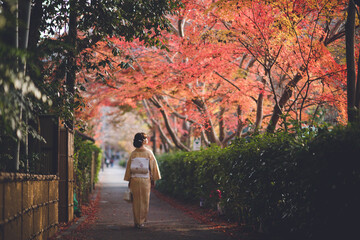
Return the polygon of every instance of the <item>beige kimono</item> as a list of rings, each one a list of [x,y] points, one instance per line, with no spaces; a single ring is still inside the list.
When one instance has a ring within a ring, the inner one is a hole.
[[[124,178],[125,181],[130,181],[130,189],[134,198],[132,203],[133,207],[134,222],[137,226],[143,224],[146,220],[149,209],[149,205],[151,184],[151,180],[155,181],[161,179],[160,173],[157,162],[153,153],[149,149],[145,148],[136,148],[131,154],[128,161]],[[146,165],[144,168],[144,162]]]

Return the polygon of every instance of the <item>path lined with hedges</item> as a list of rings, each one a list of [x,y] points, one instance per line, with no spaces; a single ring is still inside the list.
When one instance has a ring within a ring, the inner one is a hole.
[[[98,200],[98,210],[94,219],[93,223],[84,224],[72,231],[68,238],[71,239],[85,239],[98,240],[125,239],[129,240],[136,239],[170,239],[174,240],[179,239],[214,240],[218,239],[225,240],[235,239],[223,232],[215,231],[209,226],[200,223],[186,214],[158,198],[152,192],[150,203],[150,209],[147,223],[143,229],[134,229],[131,205],[122,200],[122,196],[127,187],[127,182],[123,181],[124,169],[119,167],[116,161],[113,168],[105,168],[104,172],[100,172],[100,183],[97,187],[100,195]],[[65,237],[60,239],[66,239]]]

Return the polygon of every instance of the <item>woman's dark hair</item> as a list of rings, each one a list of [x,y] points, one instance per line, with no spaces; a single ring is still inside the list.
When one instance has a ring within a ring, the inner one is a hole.
[[[141,132],[136,134],[135,134],[133,142],[133,146],[136,148],[140,148],[143,144],[145,140],[146,138],[147,140],[147,135],[145,133]]]

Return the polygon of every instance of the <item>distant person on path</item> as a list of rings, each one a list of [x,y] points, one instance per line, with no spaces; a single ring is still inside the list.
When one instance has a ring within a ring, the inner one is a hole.
[[[129,187],[133,197],[132,203],[135,227],[139,228],[143,227],[146,220],[149,209],[150,193],[151,186],[155,186],[155,181],[161,179],[160,173],[156,159],[154,155],[151,150],[147,149],[144,145],[148,143],[147,135],[141,132],[136,134],[133,141],[133,144],[136,149],[131,153],[129,159],[127,163],[126,170],[124,178],[125,181],[129,181]]]

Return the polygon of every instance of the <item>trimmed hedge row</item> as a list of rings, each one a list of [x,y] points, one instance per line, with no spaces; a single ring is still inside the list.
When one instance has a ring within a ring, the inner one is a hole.
[[[76,135],[75,134],[74,145],[74,164],[75,184],[77,196],[80,206],[83,202],[87,202],[89,197],[90,192],[93,186],[91,186],[91,168],[93,153],[96,153],[97,159],[95,159],[95,170],[94,181],[97,182],[101,164],[101,149],[92,142],[88,140],[84,140]]]
[[[179,152],[158,157],[162,178],[157,184],[157,189],[165,193],[184,200],[197,202],[203,199],[208,207],[215,207],[219,201],[227,217],[242,224],[252,225],[276,238],[307,239],[342,238],[356,230],[358,221],[360,198],[360,127],[338,127],[330,132],[325,130],[315,136],[315,132],[304,130],[298,134],[288,134],[283,132],[272,135],[259,135],[247,140],[243,139],[235,141],[232,145],[224,149],[214,146],[198,152]],[[221,197],[214,194],[217,190],[221,190]]]

